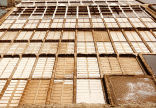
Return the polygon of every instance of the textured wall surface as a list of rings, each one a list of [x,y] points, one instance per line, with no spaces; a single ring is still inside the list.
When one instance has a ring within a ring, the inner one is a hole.
[[[7,0],[0,0],[0,6],[7,6]]]
[[[0,17],[6,13],[7,11],[3,9],[0,9]]]

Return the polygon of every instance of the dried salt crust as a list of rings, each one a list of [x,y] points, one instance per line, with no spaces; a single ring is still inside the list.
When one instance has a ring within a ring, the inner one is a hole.
[[[156,103],[156,89],[155,84],[150,77],[136,76],[109,76],[108,79],[109,79],[109,83],[106,85],[109,85],[111,97],[112,97],[113,103],[120,105],[121,104],[130,104],[128,103],[134,104],[151,103]]]
[[[59,56],[58,61],[56,65],[55,79],[56,78],[72,78],[73,77],[74,69],[74,58],[64,58],[60,57]]]
[[[100,57],[100,61],[101,69],[103,75],[111,75],[109,74],[118,75],[141,75],[145,74],[141,67],[140,66],[136,58],[132,57],[118,57],[120,58],[114,57]]]
[[[50,103],[57,104],[61,104],[62,103],[67,104],[71,104],[73,101],[73,80],[54,80],[54,83],[52,89],[51,98]]]

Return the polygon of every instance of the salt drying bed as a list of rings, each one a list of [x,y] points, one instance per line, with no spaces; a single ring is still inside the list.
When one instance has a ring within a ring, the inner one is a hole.
[[[156,28],[156,15],[153,15],[151,8],[143,8],[145,5],[139,2],[139,0],[39,0],[21,0],[21,3],[17,4],[14,8],[10,8],[10,10],[0,21],[0,107],[4,108],[17,107],[55,107],[76,108],[97,108],[122,107],[129,108],[133,107],[142,108],[156,108]]]
[[[112,99],[115,104],[130,104],[128,103],[134,104],[156,102],[156,88],[154,83],[151,78],[147,77],[143,77],[138,76],[134,77],[128,76],[110,76],[108,77],[109,81],[107,83],[109,87],[110,92],[111,90],[110,95],[114,98]]]
[[[103,88],[101,81],[102,80],[88,79],[78,79],[77,82],[77,93],[76,102],[79,103],[99,103],[104,104],[106,103],[104,99],[104,96],[102,86]]]

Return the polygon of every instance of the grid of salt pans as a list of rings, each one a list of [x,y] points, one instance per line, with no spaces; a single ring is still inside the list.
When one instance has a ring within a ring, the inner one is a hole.
[[[21,59],[14,74],[13,77],[14,78],[29,78],[30,75],[32,71],[35,61],[36,58],[28,57],[30,58],[21,58]]]
[[[114,42],[115,47],[118,53],[133,53],[133,51],[128,43],[129,42]]]
[[[132,44],[137,53],[149,53],[149,51],[143,42],[132,42]]]
[[[77,39],[78,43],[80,41],[93,41],[93,39],[92,32],[90,31],[78,31],[77,35]]]
[[[134,27],[139,28],[145,28],[145,25],[137,18],[129,18],[129,19],[133,25]]]
[[[123,72],[123,74],[128,75],[143,75],[143,72],[139,64],[136,59],[137,58],[124,57],[120,57],[119,60],[121,68]]]
[[[11,43],[0,43],[0,54],[5,54],[6,51],[9,47]]]
[[[77,53],[80,54],[95,54],[96,52],[96,44],[97,46],[97,50],[98,50],[100,54],[105,53],[114,53],[112,52],[119,53],[151,53],[156,53],[155,48],[156,40],[155,36],[154,31],[141,30],[137,31],[130,31],[126,30],[122,31],[118,30],[119,31],[112,31],[111,29],[109,36],[107,31],[93,31],[95,32],[87,31],[78,31],[75,35],[75,31],[63,31],[63,35],[61,36],[61,31],[49,31],[43,32],[42,30],[42,33],[38,31],[24,32],[26,31],[12,32],[13,31],[0,32],[1,38],[2,39],[0,45],[0,54],[16,55],[17,54],[40,54],[40,53],[44,54],[48,54],[48,53],[52,54],[56,54],[58,49],[59,53],[60,54],[74,54],[74,50],[75,44],[77,47]],[[60,37],[61,41],[58,48],[58,44],[60,40]],[[77,40],[74,40],[76,35],[77,36]],[[116,50],[118,52],[116,52],[112,50]],[[24,35],[23,37],[20,35]]]
[[[25,58],[25,57],[20,59],[18,58],[2,58],[0,61],[1,68],[0,69],[0,77],[3,78],[10,78],[13,74],[13,78],[29,78],[31,73],[32,73],[33,67],[34,69],[33,76],[31,77],[36,78],[51,78],[54,64],[55,58],[53,57],[41,57],[37,59],[36,65],[34,65],[36,58],[32,57],[29,57]],[[18,60],[19,62],[17,66],[17,64]]]
[[[11,31],[9,32],[4,33],[6,34],[1,35],[2,37],[0,39],[4,41],[7,40],[14,40],[16,37],[18,33],[19,32]]]
[[[130,41],[142,41],[138,34],[134,31],[125,31],[125,33],[127,37],[129,40]]]
[[[142,69],[141,68],[137,60],[135,59],[137,58],[129,57],[118,57],[120,58],[114,57],[100,57],[100,64],[101,70],[104,76],[105,75],[110,75],[108,74],[115,75],[120,75],[118,74],[123,75],[142,75],[144,74]]]
[[[21,7],[14,11],[0,26],[1,31],[0,32],[0,54],[16,55],[27,54],[32,54],[38,57],[28,57],[22,56],[15,58],[12,57],[8,58],[0,58],[0,78],[11,78],[8,80],[0,80],[0,91],[3,95],[0,95],[0,107],[8,106],[8,107],[21,105],[22,104],[38,104],[42,105],[47,104],[71,104],[75,102],[74,98],[76,97],[76,103],[97,103],[106,104],[102,80],[103,75],[145,75],[144,71],[137,60],[137,57],[111,57],[100,57],[104,54],[109,54],[116,53],[123,54],[139,52],[140,53],[150,53],[150,47],[153,52],[156,52],[156,32],[152,32],[152,28],[156,27],[154,21],[143,9],[138,6],[124,6],[120,5],[116,2],[107,2],[112,0],[102,1],[102,2],[110,5],[102,5],[99,1],[93,2],[100,4],[96,6],[56,6],[61,2],[59,2],[54,6],[44,7],[44,3],[37,2],[35,3],[36,7]],[[65,2],[71,4],[83,4],[88,5],[91,3],[83,2],[83,0],[79,3]],[[143,31],[137,28],[150,28],[150,31]],[[131,31],[124,28],[136,28],[135,30]],[[45,56],[51,56],[50,53],[57,57],[42,57]],[[122,0],[122,4],[129,4],[130,2],[125,2]],[[8,83],[12,77],[14,79],[9,83]],[[94,54],[91,58],[89,54]],[[26,79],[28,80],[21,80],[21,78]],[[135,8],[139,10],[135,12]],[[68,54],[72,56],[75,57],[69,57]],[[86,56],[84,57],[78,57],[80,56]],[[98,55],[98,58],[94,57]],[[81,28],[86,28],[82,30]]]
[[[111,42],[97,42],[98,51],[101,55],[102,53],[105,54],[103,53],[108,54],[114,53],[114,52]]]
[[[0,43],[0,54],[16,55],[17,54],[32,54],[30,53],[35,54],[39,53],[46,54],[56,54],[58,46],[58,42],[52,42],[38,43],[32,42],[34,43],[23,42],[21,43]],[[65,43],[64,45],[63,43],[60,49],[61,52],[60,53],[66,52],[67,53],[74,53],[74,43]],[[67,49],[64,49],[65,48]],[[71,49],[68,49],[69,48]]]
[[[35,32],[32,38],[32,40],[44,40],[46,33],[46,31],[38,31],[36,32]]]
[[[155,28],[155,22],[150,18],[141,18],[141,19],[145,24],[148,28]]]
[[[74,52],[74,42],[61,42],[61,44],[59,50],[59,54],[73,54]]]
[[[129,22],[127,18],[117,18],[117,20],[120,26],[124,28],[131,28],[132,26]]]
[[[111,28],[118,28],[119,27],[117,23],[114,18],[104,18],[105,24],[106,22],[106,27]]]
[[[95,4],[100,5],[102,4],[103,6],[104,4],[107,5],[105,4],[110,5],[114,5],[112,6],[120,4],[123,5],[137,5],[135,4],[139,5],[140,3],[140,2],[133,0],[104,0],[106,1],[102,0],[40,0],[40,2],[37,1],[39,0],[20,0],[23,2],[17,6],[23,6],[27,7],[32,6],[42,6],[57,5],[55,4],[61,5],[59,4],[65,5],[69,5],[73,4],[71,5],[76,5],[81,3],[83,5],[87,5],[85,4],[91,5]],[[116,1],[117,2],[112,2],[112,1]]]
[[[156,43],[154,42],[147,42],[147,43],[153,52],[156,53]]]
[[[38,27],[39,28],[49,28],[49,23],[52,21],[50,20],[42,20]]]
[[[106,102],[105,103],[103,92],[101,80],[97,79],[78,79],[77,82],[77,89],[76,93],[77,91],[76,99],[76,103],[98,103],[105,104]]]
[[[38,42],[34,43],[29,43],[25,51],[25,54],[38,54],[41,47],[42,43],[36,43]]]
[[[120,68],[120,65],[116,57],[100,57],[100,60],[101,70],[104,76],[104,74],[122,74],[122,72]]]
[[[75,32],[73,31],[64,31],[63,34],[62,40],[74,40],[75,38]]]
[[[1,26],[0,27],[1,30],[2,28],[5,29],[9,28],[14,21],[15,20],[5,20]]]
[[[97,58],[93,57],[78,57],[77,60],[77,78],[99,78],[100,76],[99,69],[98,65]]]
[[[137,18],[128,18],[130,19],[129,22],[127,18],[118,19],[112,18],[104,18],[104,22],[101,23],[97,22],[69,22],[71,23],[67,22],[57,22],[54,20],[51,24],[51,19],[49,22],[49,20],[45,23],[44,23],[46,21],[43,18],[40,24],[39,20],[35,19],[29,19],[28,21],[26,20],[24,24],[22,23],[18,23],[18,26],[16,21],[20,22],[24,21],[19,19],[18,18],[17,21],[13,20],[9,19],[6,20],[0,27],[2,29],[22,29],[20,28],[29,29],[33,29],[40,28],[38,29],[45,28],[45,29],[52,28],[92,28],[90,27],[95,28],[105,28],[105,25],[103,24],[106,24],[106,28],[133,28],[131,27],[140,28],[155,28],[155,22],[150,18],[148,18],[152,21],[144,21],[144,23],[141,22],[141,19]],[[40,26],[43,25],[43,22],[44,24],[44,26]],[[88,19],[83,19],[86,20]],[[99,19],[101,19],[100,17]],[[70,20],[69,18],[68,20]],[[118,24],[117,22],[118,20]]]
[[[94,36],[93,34],[94,38],[94,41],[100,42],[107,41],[105,42],[110,42],[110,39],[107,32],[105,31],[95,31],[93,32]]]
[[[54,80],[52,91],[51,95],[51,99],[50,103],[53,104],[72,104],[73,102],[73,80]]]
[[[11,80],[11,81],[4,93],[0,100],[0,107],[17,107],[20,101],[22,95],[25,88],[25,86],[27,82],[26,80]]]
[[[25,91],[20,102],[20,104],[33,104],[44,105],[46,101],[48,89],[50,81],[51,80],[32,80],[30,81],[29,81],[26,88],[25,87]]]
[[[26,22],[26,20],[16,20],[12,26],[9,28],[14,29],[19,29],[23,27]],[[16,19],[16,18],[15,17],[15,19]]]
[[[132,27],[139,28],[156,28],[155,23],[153,19],[139,6],[120,6],[119,4],[115,6],[115,7],[117,11],[114,10],[114,6],[105,6],[101,5],[97,6],[72,6],[74,7],[68,6],[54,6],[45,8],[43,7],[24,7],[26,8],[20,7],[16,9],[3,23],[0,27],[0,28],[5,29],[18,29],[22,28],[27,29],[46,28],[44,29],[51,28],[92,28],[90,27],[97,28],[105,28],[105,24],[107,28],[134,28]],[[92,20],[88,20],[91,16]],[[78,17],[78,21],[77,22],[76,17]],[[72,14],[70,16],[69,12],[70,13]],[[72,18],[72,19],[69,18],[73,17]]]
[[[13,45],[12,43],[5,54],[11,54],[9,55],[14,54],[23,54],[25,49],[27,45],[27,43],[13,43]]]
[[[61,32],[59,31],[50,31],[47,36],[46,39],[49,40],[53,39],[54,40],[59,40],[61,35]]]
[[[95,49],[94,42],[78,42],[77,45],[77,53],[82,54],[95,54]]]
[[[110,31],[110,35],[111,35],[113,41],[126,41],[125,37],[124,36],[121,31]]]
[[[59,57],[56,65],[55,78],[73,78],[74,70],[74,58],[70,57]]]
[[[139,33],[140,33],[142,38],[146,41],[148,42],[149,41],[154,41],[152,42],[156,41],[156,39],[151,32],[147,31],[139,31]]]
[[[31,37],[33,33],[32,31],[21,31],[16,39],[17,40],[29,40]]]
[[[1,66],[0,71],[0,78],[7,78],[11,77],[12,73],[16,66],[19,59],[20,58],[4,58],[0,59],[0,68]]]
[[[33,73],[32,78],[51,78],[52,76],[53,69],[55,58],[51,57],[40,57],[37,62],[36,66]]]
[[[76,26],[76,22],[66,22],[64,26],[64,28],[75,28]],[[69,18],[68,20],[70,20]]]
[[[32,28],[36,28],[39,22],[39,20],[29,20],[24,28],[27,29]]]
[[[47,42],[43,44],[41,49],[40,53],[47,54],[56,54],[58,46],[58,42],[52,42],[54,43],[50,42]]]

